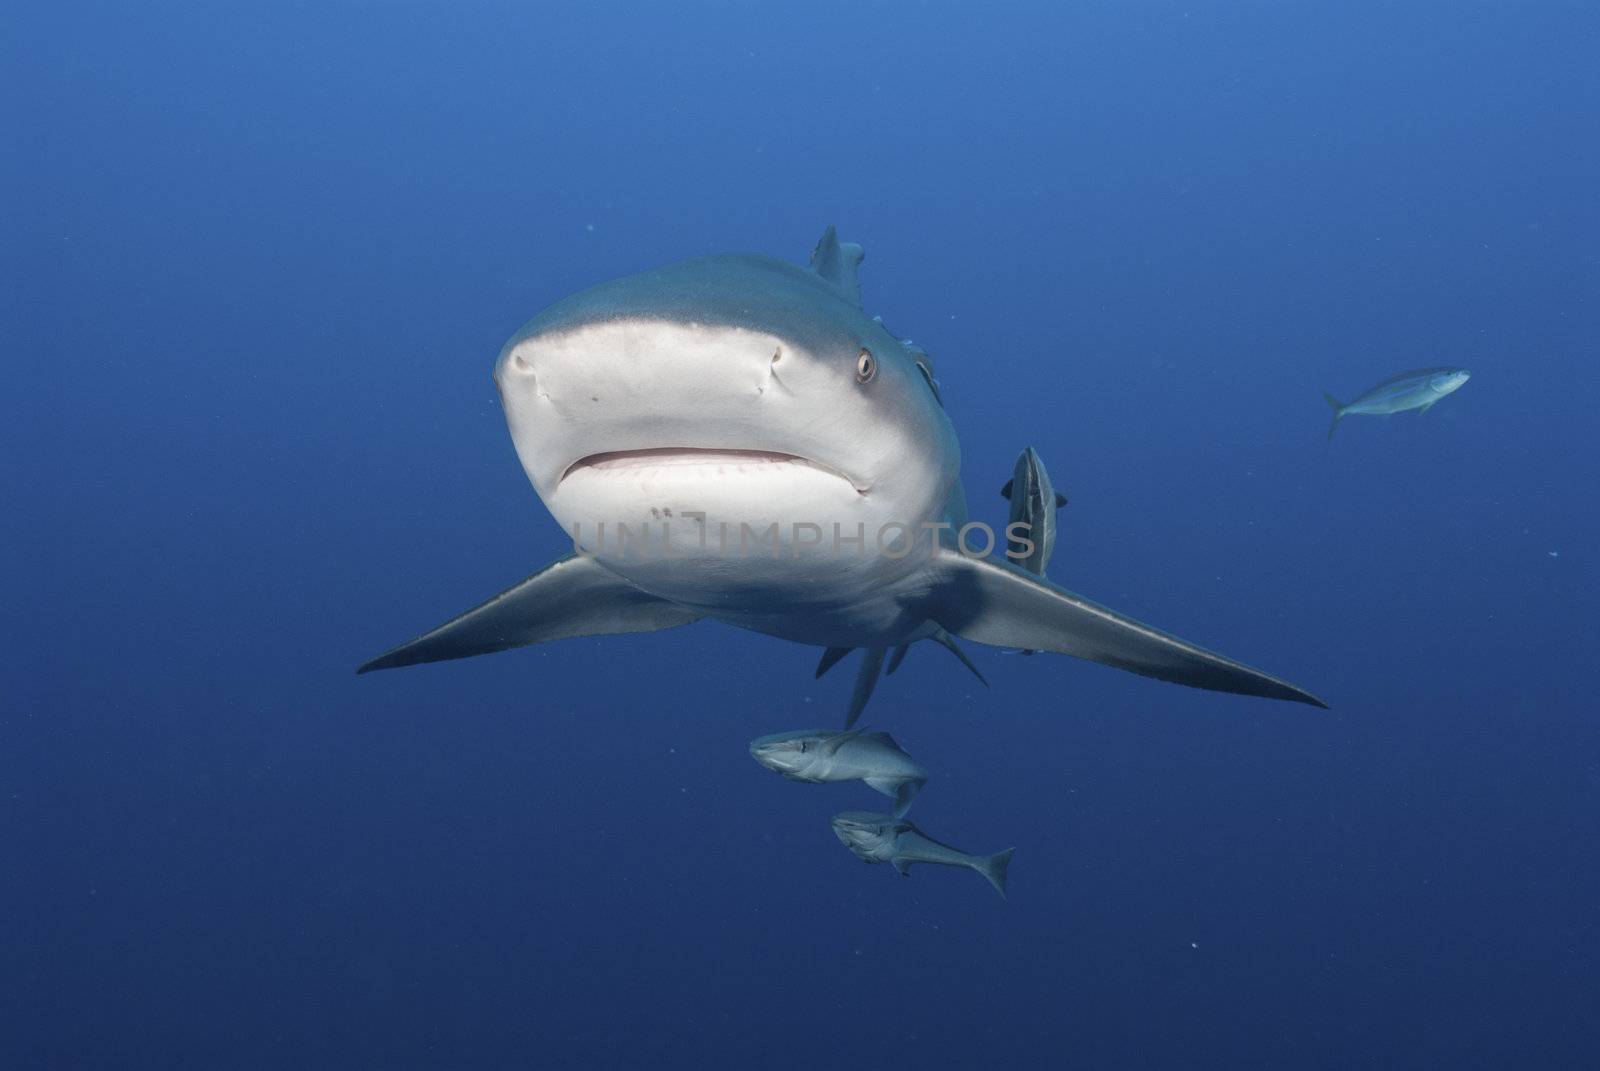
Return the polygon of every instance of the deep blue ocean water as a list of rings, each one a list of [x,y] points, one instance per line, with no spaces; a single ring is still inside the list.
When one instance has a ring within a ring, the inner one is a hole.
[[[1600,1066],[1600,736],[1594,699],[1600,463],[1600,10],[1589,4],[600,5],[38,5],[0,15],[5,369],[1,527],[6,598],[0,744],[0,1068]],[[826,224],[866,246],[865,306],[933,353],[977,516],[1001,523],[1000,485],[1030,443],[1071,498],[1051,573],[1060,584],[1317,691],[1332,711],[1189,690],[1050,655],[1023,659],[969,646],[994,687],[922,644],[867,711],[934,773],[912,816],[930,833],[976,851],[1017,846],[1007,902],[962,871],[864,867],[833,838],[829,816],[880,802],[864,787],[790,785],[750,761],[750,737],[840,721],[853,665],[814,682],[815,651],[713,624],[650,635],[587,640],[356,678],[356,664],[528,574],[567,546],[516,463],[489,373],[500,344],[540,307],[585,285],[678,258],[738,248],[803,261]],[[1402,368],[1468,366],[1474,379],[1428,415],[1347,419],[1330,445],[1322,389],[1346,398]]]

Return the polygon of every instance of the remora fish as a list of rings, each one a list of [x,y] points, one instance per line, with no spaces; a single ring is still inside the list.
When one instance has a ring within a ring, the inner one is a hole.
[[[974,558],[928,533],[959,497],[957,437],[925,371],[898,341],[862,311],[857,276],[861,247],[839,243],[831,227],[813,253],[811,270],[762,256],[731,254],[688,260],[594,286],[554,304],[517,332],[503,348],[494,371],[515,450],[538,495],[578,548],[497,596],[360,667],[361,672],[475,655],[568,637],[653,631],[711,618],[773,636],[822,647],[889,648],[946,633],[976,642],[1068,654],[1193,687],[1325,705],[1286,682],[1108,610],[995,557]]]
[[[928,779],[927,773],[885,732],[805,730],[759,737],[750,744],[750,752],[757,762],[791,780],[809,783],[822,783],[861,780],[877,791],[896,800],[895,817],[904,816],[916,794]]]
[[[906,819],[878,813],[851,811],[836,815],[832,824],[837,837],[857,856],[870,864],[889,863],[904,877],[913,863],[926,863],[965,867],[977,871],[1005,898],[1007,870],[1015,848],[985,856],[968,854],[928,837]]]
[[[1023,451],[1015,464],[1013,476],[1001,489],[1001,495],[1010,502],[1007,530],[1007,558],[1030,572],[1042,577],[1053,554],[1057,532],[1056,511],[1067,504],[1067,496],[1055,491],[1044,466],[1036,451],[1030,446]],[[1022,650],[1023,655],[1034,655],[1034,650]]]
[[[1389,415],[1414,409],[1424,414],[1442,398],[1463,386],[1471,376],[1469,370],[1449,368],[1430,368],[1401,373],[1373,387],[1348,404],[1341,403],[1325,390],[1324,397],[1334,414],[1327,433],[1330,441],[1342,418],[1348,415]]]
[[[1010,502],[1006,534],[1008,539],[1007,556],[1009,560],[1032,573],[1043,576],[1054,549],[1057,528],[1056,511],[1067,504],[1067,496],[1055,491],[1044,466],[1035,449],[1029,446],[1017,458],[1012,479],[1007,481],[999,493]],[[1023,539],[1012,539],[1013,530],[1018,528]]]

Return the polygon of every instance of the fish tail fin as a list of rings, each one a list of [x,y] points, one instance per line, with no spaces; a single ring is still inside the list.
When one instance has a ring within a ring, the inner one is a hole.
[[[1338,425],[1344,414],[1345,406],[1335,398],[1328,391],[1323,391],[1323,397],[1333,411],[1333,415],[1328,432],[1328,438],[1330,442]]]
[[[1008,867],[1016,848],[1011,848],[987,857],[980,862],[977,868],[1005,899]]]

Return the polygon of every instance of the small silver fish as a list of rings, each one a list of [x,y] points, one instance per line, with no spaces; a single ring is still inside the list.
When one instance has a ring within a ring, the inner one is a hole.
[[[1386,415],[1415,409],[1424,414],[1442,398],[1460,388],[1470,377],[1470,372],[1464,369],[1446,368],[1431,368],[1401,373],[1376,385],[1348,404],[1341,403],[1325,390],[1323,396],[1334,412],[1328,433],[1330,441],[1340,421],[1346,415]]]

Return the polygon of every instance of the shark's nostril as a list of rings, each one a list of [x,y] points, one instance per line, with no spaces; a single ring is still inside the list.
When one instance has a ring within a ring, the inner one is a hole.
[[[518,353],[513,355],[511,362],[513,366],[518,372],[527,373],[531,371],[531,365],[523,354]]]
[[[789,395],[793,393],[778,377],[777,366],[782,356],[782,350],[779,346],[774,351],[769,364],[769,382],[776,386],[783,393]],[[757,387],[758,393],[765,394],[764,388]]]

